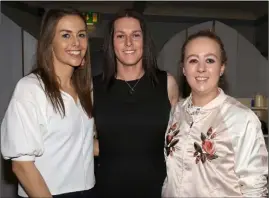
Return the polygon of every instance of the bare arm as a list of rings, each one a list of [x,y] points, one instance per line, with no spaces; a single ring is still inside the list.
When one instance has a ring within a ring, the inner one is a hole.
[[[94,149],[93,147],[94,152],[94,156],[99,156],[99,142],[97,138],[97,133],[95,123],[94,125]],[[91,95],[92,105],[93,103],[93,86],[91,89]],[[91,84],[93,85],[92,82]]]
[[[95,133],[94,138],[94,150],[93,148],[94,152],[94,156],[99,156],[99,142],[97,138],[97,134],[96,129],[94,124],[94,135]]]
[[[52,196],[43,178],[38,170],[35,165],[33,161],[12,161],[12,169],[21,184],[24,188],[29,197],[42,198],[52,198]]]
[[[172,107],[174,107],[177,103],[179,100],[179,88],[177,83],[175,79],[171,74],[167,73],[167,82],[168,96]]]

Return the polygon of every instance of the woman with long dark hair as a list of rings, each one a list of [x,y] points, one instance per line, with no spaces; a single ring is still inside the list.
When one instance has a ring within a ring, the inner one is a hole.
[[[87,28],[84,17],[78,11],[70,9],[53,9],[46,12],[43,18],[37,50],[36,65],[36,69],[28,75],[22,78],[17,84],[1,126],[1,151],[5,159],[11,159],[13,171],[19,180],[19,185],[18,194],[22,197],[72,197],[76,198],[81,197],[93,197],[92,189],[95,184],[93,156],[93,126],[91,92],[90,61],[88,45]]]
[[[104,51],[104,70],[102,75],[95,77],[93,82],[94,88],[94,115],[96,126],[97,135],[99,142],[99,165],[97,169],[97,182],[98,196],[101,198],[124,197],[148,197],[156,198],[161,197],[161,189],[166,173],[163,151],[164,141],[163,139],[168,122],[171,107],[178,101],[178,88],[175,80],[172,76],[157,68],[155,51],[148,27],[142,15],[131,10],[125,10],[118,13],[114,19],[110,22],[105,36]]]

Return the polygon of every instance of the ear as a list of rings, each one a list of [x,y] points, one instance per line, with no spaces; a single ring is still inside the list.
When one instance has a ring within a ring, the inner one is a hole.
[[[221,77],[224,73],[226,65],[224,63],[221,67],[220,71],[220,75]]]
[[[183,64],[181,64],[182,69],[184,77],[185,76],[187,75],[185,74],[186,72]]]

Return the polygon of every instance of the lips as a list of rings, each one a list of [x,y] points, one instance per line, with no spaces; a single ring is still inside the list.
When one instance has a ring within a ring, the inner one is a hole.
[[[81,51],[79,50],[71,50],[67,51],[68,54],[72,56],[80,56],[81,55]]]
[[[126,50],[122,52],[125,54],[132,54],[136,51],[134,50]]]
[[[196,77],[194,78],[198,81],[204,81],[210,79],[207,77]]]

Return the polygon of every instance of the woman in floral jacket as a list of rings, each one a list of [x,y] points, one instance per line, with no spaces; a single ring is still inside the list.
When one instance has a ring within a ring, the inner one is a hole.
[[[267,195],[268,155],[261,127],[261,123],[254,113],[235,99],[225,94],[223,90],[218,86],[220,77],[224,72],[227,59],[223,44],[219,37],[212,32],[208,31],[201,31],[189,37],[183,46],[182,53],[183,72],[191,88],[191,94],[186,100],[179,102],[172,113],[166,134],[165,143],[165,153],[167,168],[167,177],[164,183],[163,190],[163,197],[262,197]]]

